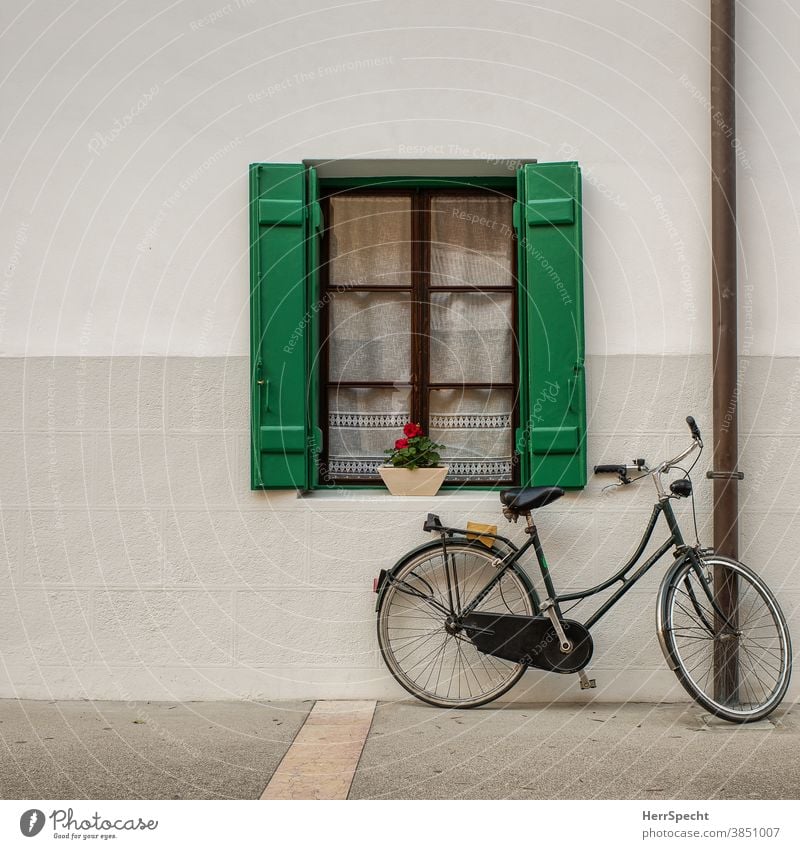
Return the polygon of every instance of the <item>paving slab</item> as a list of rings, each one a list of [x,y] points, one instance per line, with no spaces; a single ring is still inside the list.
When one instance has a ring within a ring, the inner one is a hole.
[[[0,799],[113,799],[136,798],[159,799],[257,799],[288,749],[314,702],[117,702],[0,700]]]
[[[710,717],[692,704],[496,705],[469,711],[438,709],[414,702],[379,703],[349,796],[353,799],[748,799],[797,799],[800,794],[800,732],[796,708],[779,709],[767,721],[737,726]]]
[[[319,701],[315,705],[265,789],[261,797],[265,800],[311,799],[346,800],[370,728],[375,706],[373,701]]]

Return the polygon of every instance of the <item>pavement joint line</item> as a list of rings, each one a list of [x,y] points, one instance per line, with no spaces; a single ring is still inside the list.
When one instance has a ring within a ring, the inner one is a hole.
[[[261,800],[313,799],[338,800],[347,799],[371,725],[376,706],[376,701],[357,700],[339,701],[330,700],[316,702],[261,795]]]

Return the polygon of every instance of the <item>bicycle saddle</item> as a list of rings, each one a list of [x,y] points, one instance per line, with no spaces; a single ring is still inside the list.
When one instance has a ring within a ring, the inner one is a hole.
[[[523,512],[542,507],[556,500],[565,494],[565,490],[556,486],[543,486],[541,487],[519,487],[504,490],[500,492],[500,500],[507,507],[518,512]]]

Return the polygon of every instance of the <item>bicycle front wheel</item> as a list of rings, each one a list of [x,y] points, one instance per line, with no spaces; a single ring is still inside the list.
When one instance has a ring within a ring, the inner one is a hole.
[[[465,633],[448,625],[451,592],[454,604],[463,610],[498,573],[493,563],[495,556],[480,543],[451,541],[445,548],[438,546],[417,553],[398,569],[384,595],[378,614],[378,640],[383,657],[394,678],[416,698],[440,707],[467,708],[479,706],[497,698],[513,687],[526,670],[526,665],[480,653]],[[479,605],[477,611],[533,616],[539,610],[536,597],[523,572],[512,566]],[[445,570],[450,569],[450,588]]]
[[[700,559],[699,566],[687,561],[674,575],[661,599],[662,633],[677,676],[684,687],[696,701],[710,712],[732,722],[748,722],[762,719],[778,706],[788,687],[791,670],[791,643],[785,619],[776,599],[761,578],[743,564],[721,557],[713,556]],[[735,612],[727,617],[714,588],[714,569],[723,569],[726,576],[725,590],[736,599]]]

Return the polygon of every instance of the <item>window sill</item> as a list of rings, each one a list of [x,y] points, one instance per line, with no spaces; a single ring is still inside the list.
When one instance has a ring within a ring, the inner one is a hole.
[[[300,497],[304,500],[314,503],[314,507],[338,509],[344,509],[352,505],[363,507],[373,506],[378,509],[420,513],[430,511],[445,510],[449,507],[458,508],[473,507],[500,511],[500,504],[497,490],[441,491],[436,496],[394,496],[382,489],[336,489],[334,490],[314,490],[304,493]]]

